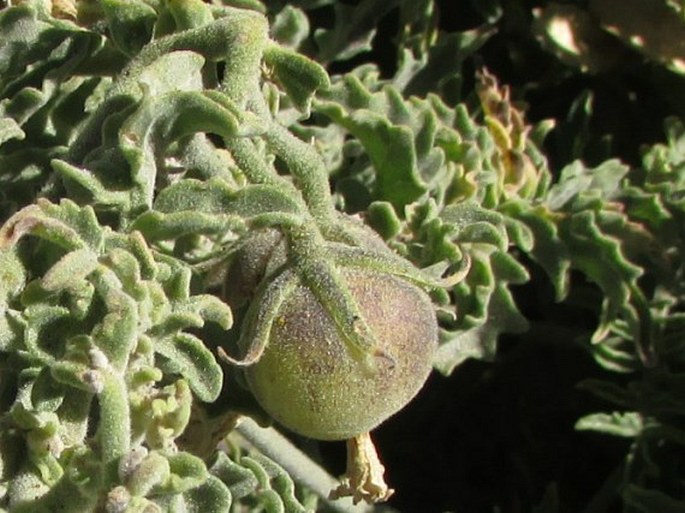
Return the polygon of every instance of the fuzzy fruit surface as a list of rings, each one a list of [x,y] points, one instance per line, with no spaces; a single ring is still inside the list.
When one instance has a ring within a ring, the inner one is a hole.
[[[246,369],[247,381],[258,402],[276,420],[287,428],[304,436],[322,440],[346,439],[371,430],[407,404],[421,388],[431,371],[431,364],[437,344],[437,324],[430,300],[424,292],[412,284],[393,276],[365,270],[346,269],[341,271],[368,324],[374,333],[381,347],[392,359],[377,357],[372,371],[353,358],[322,306],[307,287],[301,285],[286,299],[274,321],[268,346],[260,361]]]

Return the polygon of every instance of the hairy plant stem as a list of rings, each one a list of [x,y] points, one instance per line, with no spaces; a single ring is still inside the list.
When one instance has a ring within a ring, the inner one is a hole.
[[[320,157],[310,145],[299,139],[278,123],[272,122],[270,129],[264,136],[271,150],[285,162],[293,176],[298,180],[304,199],[307,204],[312,215],[322,222],[331,223],[335,216],[335,210],[331,199],[330,188],[326,171]]]
[[[117,481],[118,465],[119,459],[128,452],[130,441],[129,431],[131,422],[128,399],[127,388],[122,377],[115,372],[108,372],[105,378],[103,391],[99,395],[99,400],[101,416],[99,434],[99,441],[101,449],[101,457],[106,469],[106,478],[111,483]]]

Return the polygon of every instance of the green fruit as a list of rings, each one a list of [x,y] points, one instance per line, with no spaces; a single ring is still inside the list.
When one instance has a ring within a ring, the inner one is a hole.
[[[340,272],[377,340],[384,356],[375,358],[371,369],[353,356],[339,335],[330,318],[309,288],[301,284],[285,299],[273,321],[269,341],[261,358],[246,369],[247,382],[255,397],[267,413],[284,426],[302,435],[321,440],[347,439],[371,430],[407,404],[421,388],[430,373],[432,360],[437,344],[437,324],[430,299],[421,289],[406,281],[391,275],[362,269],[342,268]]]

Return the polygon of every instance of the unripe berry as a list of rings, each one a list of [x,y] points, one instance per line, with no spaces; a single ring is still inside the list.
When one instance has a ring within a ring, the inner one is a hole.
[[[353,356],[328,315],[309,288],[300,284],[284,302],[274,320],[267,346],[260,360],[246,369],[247,383],[264,410],[284,426],[302,435],[321,440],[346,439],[371,430],[406,405],[417,393],[428,377],[437,343],[437,323],[430,299],[420,288],[393,275],[362,269],[344,268],[340,271],[385,356],[374,357],[371,369]]]

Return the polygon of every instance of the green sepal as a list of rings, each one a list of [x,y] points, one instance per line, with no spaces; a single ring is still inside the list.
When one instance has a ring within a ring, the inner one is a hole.
[[[255,363],[262,355],[269,342],[273,323],[282,305],[286,301],[297,285],[297,277],[292,271],[287,270],[269,280],[264,282],[258,287],[242,322],[242,327],[238,345],[242,353],[239,358],[230,357],[226,352],[220,349],[220,355],[224,360],[237,365],[245,366]]]

